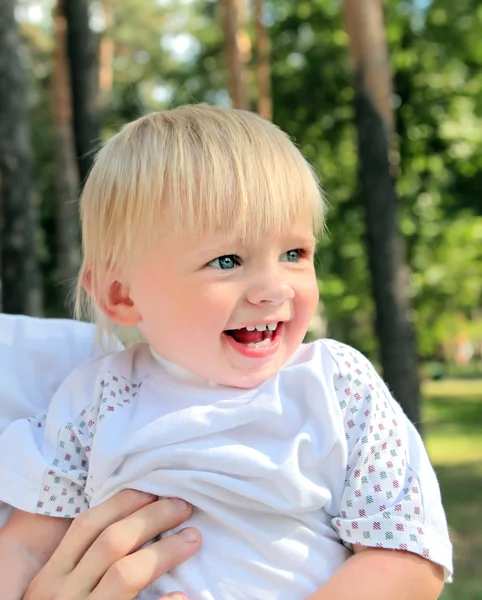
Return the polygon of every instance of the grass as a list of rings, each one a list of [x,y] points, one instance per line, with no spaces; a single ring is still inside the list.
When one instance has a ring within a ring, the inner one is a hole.
[[[425,383],[423,409],[425,428],[425,440],[428,451],[440,481],[444,505],[446,510],[455,554],[455,576],[454,583],[446,586],[441,600],[482,600],[482,418],[482,380],[478,380],[445,380]]]

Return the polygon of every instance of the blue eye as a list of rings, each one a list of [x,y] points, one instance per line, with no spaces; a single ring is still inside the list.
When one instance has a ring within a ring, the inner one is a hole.
[[[234,255],[225,255],[212,260],[207,265],[222,270],[231,270],[238,266],[239,266],[239,259]]]
[[[299,261],[301,256],[301,250],[299,249],[293,249],[284,253],[281,257],[281,261],[284,262],[290,262],[295,263]]]

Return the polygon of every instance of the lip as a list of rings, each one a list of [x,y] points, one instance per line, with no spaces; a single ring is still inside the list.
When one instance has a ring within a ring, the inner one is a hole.
[[[283,330],[283,322],[278,322],[279,324],[269,345],[258,347],[249,347],[236,341],[234,338],[223,332],[224,340],[238,353],[249,358],[255,358],[259,359],[263,358],[267,358],[275,354],[280,346]]]

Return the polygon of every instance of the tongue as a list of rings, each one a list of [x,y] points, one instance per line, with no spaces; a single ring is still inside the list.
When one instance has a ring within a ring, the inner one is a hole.
[[[261,332],[256,330],[252,331],[248,331],[245,327],[244,329],[231,330],[227,332],[230,336],[234,338],[238,343],[246,344],[251,343],[258,343],[262,341],[265,337],[266,332]]]

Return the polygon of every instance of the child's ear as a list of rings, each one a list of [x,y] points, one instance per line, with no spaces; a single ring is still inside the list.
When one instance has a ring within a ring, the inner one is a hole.
[[[111,282],[108,288],[103,295],[103,299],[99,304],[101,309],[111,321],[125,327],[132,327],[138,324],[141,319],[138,310],[130,296],[130,289],[120,281],[116,280]]]
[[[101,285],[102,289],[97,289],[92,280],[92,270],[87,268],[82,277],[82,284],[87,293],[92,296],[99,307],[110,320],[122,326],[131,327],[139,323],[140,319],[140,315],[129,294],[129,288],[118,280],[112,279],[106,281],[105,286]]]

